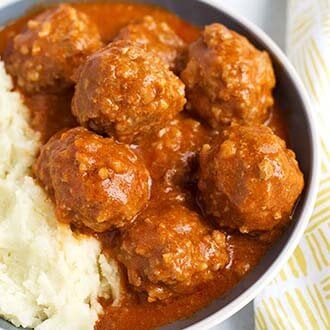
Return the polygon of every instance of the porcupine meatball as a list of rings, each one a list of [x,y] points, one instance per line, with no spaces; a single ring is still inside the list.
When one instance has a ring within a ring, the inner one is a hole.
[[[99,133],[105,133],[113,136],[123,142],[131,143],[139,136],[161,128],[174,118],[183,108],[185,103],[184,86],[180,79],[171,72],[166,64],[152,53],[148,53],[143,47],[138,44],[127,41],[119,40],[90,56],[80,70],[72,105],[73,112],[82,126],[86,126]]]
[[[128,25],[122,29],[115,40],[128,40],[145,45],[148,51],[152,51],[161,58],[164,62],[168,64],[171,70],[177,71],[182,64],[184,54],[187,48],[186,44],[184,42],[170,27],[166,22],[158,22],[151,16],[146,16],[141,20]]]
[[[149,302],[166,299],[176,294],[190,293],[196,290],[200,284],[212,279],[214,272],[225,266],[229,259],[226,247],[225,235],[219,231],[213,230],[195,213],[182,206],[174,204],[169,204],[146,210],[123,235],[119,251],[118,258],[127,268],[129,282],[136,290],[147,292]]]
[[[214,128],[225,126],[234,121],[251,124],[262,124],[268,116],[268,108],[273,105],[272,89],[275,85],[275,79],[271,61],[267,52],[258,50],[244,37],[220,24],[213,24],[205,27],[199,39],[190,45],[187,65],[180,77],[186,85],[188,107],[209,123]]]
[[[212,146],[204,144],[200,156],[200,176],[198,184],[206,212],[214,216],[220,225],[238,229],[243,233],[272,230],[276,225],[282,225],[290,220],[290,216],[296,201],[302,191],[304,184],[303,175],[300,170],[293,151],[286,148],[285,142],[278,137],[268,128],[264,126],[243,126],[235,125],[224,132],[222,140]]]
[[[32,93],[41,91],[54,92],[58,92],[72,85],[73,85],[72,75],[79,66],[86,58],[90,54],[102,47],[102,43],[100,37],[97,27],[93,24],[85,14],[80,12],[69,5],[63,4],[55,8],[46,11],[35,18],[28,21],[24,30],[15,37],[5,59],[7,71],[16,78],[18,86],[22,88],[25,92]]]
[[[133,221],[138,212],[144,208],[149,196],[149,174],[143,163],[128,146],[116,142],[111,138],[104,138],[93,133],[84,128],[79,127],[55,134],[42,149],[34,168],[36,175],[42,184],[54,198],[59,219],[65,222],[70,222],[78,226],[82,224],[98,232],[122,227]]]
[[[184,180],[191,179],[191,171],[194,167],[198,168],[197,156],[202,146],[211,140],[211,135],[205,127],[199,122],[191,118],[179,116],[161,129],[155,134],[146,138],[141,140],[140,145],[143,157],[153,179],[154,180],[164,180],[169,183],[174,182],[181,182]]]

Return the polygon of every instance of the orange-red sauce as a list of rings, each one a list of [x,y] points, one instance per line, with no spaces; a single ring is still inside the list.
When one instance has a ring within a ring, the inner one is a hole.
[[[269,247],[269,243],[264,243],[256,239],[245,237],[239,234],[234,234],[228,238],[231,261],[225,269],[217,273],[216,280],[206,284],[200,291],[190,295],[176,297],[163,302],[148,303],[145,296],[141,294],[136,294],[130,291],[122,307],[107,307],[105,313],[100,319],[96,326],[97,330],[111,329],[116,330],[139,330],[152,329],[160,325],[172,322],[176,320],[188,317],[198,310],[206,306],[212,301],[236,285],[246,272],[255,266]]]
[[[105,314],[101,316],[96,326],[97,330],[110,329],[150,329],[179,319],[188,317],[201,308],[205,306],[237,284],[240,279],[252,268],[258,263],[277,235],[270,240],[263,241],[236,233],[229,233],[228,240],[231,260],[225,270],[219,271],[215,280],[205,285],[202,290],[193,294],[174,298],[164,302],[148,303],[144,295],[135,293],[126,283],[127,294],[121,307],[105,306]],[[131,21],[147,14],[152,15],[159,20],[165,21],[188,43],[196,39],[198,35],[198,29],[174,15],[158,7],[146,5],[117,3],[100,3],[88,4],[73,5],[91,17],[98,26],[103,40],[107,42],[111,41],[121,27]],[[73,91],[69,91],[64,94],[56,95],[41,94],[30,96],[24,96],[25,102],[31,111],[33,128],[41,132],[43,141],[47,141],[49,137],[62,128],[76,126],[77,124],[71,113],[71,99]],[[11,38],[21,30],[27,20],[39,10],[30,14],[9,25],[0,31],[0,53],[2,54]],[[286,130],[280,108],[274,106],[268,125],[280,136],[286,139]],[[104,234],[98,236],[103,243],[104,249],[111,254],[111,247],[109,235]]]

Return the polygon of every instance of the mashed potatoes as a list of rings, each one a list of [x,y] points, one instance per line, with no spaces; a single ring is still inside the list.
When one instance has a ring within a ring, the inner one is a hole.
[[[109,297],[111,294],[117,303],[120,296],[120,276],[115,262],[107,260],[101,253],[100,243],[92,238],[74,235],[68,227],[57,223],[52,203],[44,192],[30,175],[31,167],[40,144],[37,134],[28,125],[28,111],[23,104],[18,93],[12,91],[12,83],[10,78],[5,72],[3,65],[0,61],[0,316],[19,326],[41,329],[68,329],[72,330],[92,329],[102,308],[96,299],[100,296]]]

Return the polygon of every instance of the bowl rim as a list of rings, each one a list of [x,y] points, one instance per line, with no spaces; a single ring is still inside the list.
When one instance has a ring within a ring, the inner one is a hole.
[[[312,156],[310,180],[310,186],[301,214],[291,235],[282,250],[273,263],[261,277],[238,297],[228,304],[213,314],[205,318],[186,328],[190,330],[211,328],[219,324],[233,315],[249,303],[273,280],[290,257],[299,243],[303,235],[313,211],[319,186],[320,172],[320,150],[318,133],[317,128],[316,113],[313,111],[310,99],[304,86],[294,67],[284,53],[274,41],[260,28],[254,23],[216,0],[194,0],[199,2],[203,2],[222,12],[231,19],[240,23],[247,30],[258,37],[272,52],[281,65],[285,68],[293,83],[295,85],[305,107],[307,120],[310,130],[310,137],[313,151]]]
[[[293,83],[296,87],[299,94],[304,105],[307,121],[309,125],[312,150],[312,156],[310,180],[310,187],[300,216],[295,227],[292,232],[291,236],[286,243],[283,249],[273,263],[261,277],[251,286],[231,302],[213,314],[185,328],[187,330],[207,329],[216,326],[236,313],[254,299],[276,276],[285,263],[291,256],[302,237],[313,211],[319,186],[320,172],[320,148],[317,127],[316,114],[313,110],[311,104],[308,94],[298,74],[286,56],[276,43],[260,28],[254,23],[250,21],[242,15],[237,13],[217,0],[194,0],[207,4],[220,11],[231,19],[241,24],[247,30],[259,38],[272,52],[281,65],[285,68]],[[17,2],[21,2],[24,0],[2,0],[0,4],[0,10]]]

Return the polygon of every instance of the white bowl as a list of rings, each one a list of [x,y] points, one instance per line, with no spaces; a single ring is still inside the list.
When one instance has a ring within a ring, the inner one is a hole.
[[[310,105],[308,96],[296,72],[284,54],[278,47],[265,33],[252,23],[224,7],[215,0],[206,0],[202,1],[194,0],[148,0],[135,2],[157,3],[176,13],[189,21],[198,25],[203,25],[214,22],[220,22],[248,37],[251,42],[261,49],[266,49],[271,55],[274,64],[277,80],[276,94],[281,97],[287,111],[286,119],[289,127],[290,145],[294,150],[305,178],[305,188],[295,211],[291,225],[279,240],[262,259],[258,266],[246,275],[238,285],[227,293],[188,319],[175,322],[161,329],[206,329],[218,324],[231,316],[255,298],[258,294],[276,275],[293,252],[302,236],[311,215],[315,201],[318,187],[319,167],[319,152],[317,132],[314,115]],[[28,9],[38,3],[52,3],[60,1],[44,0],[2,0],[0,7],[0,25],[20,16]],[[0,320],[0,325],[5,329],[16,329],[7,323]]]

